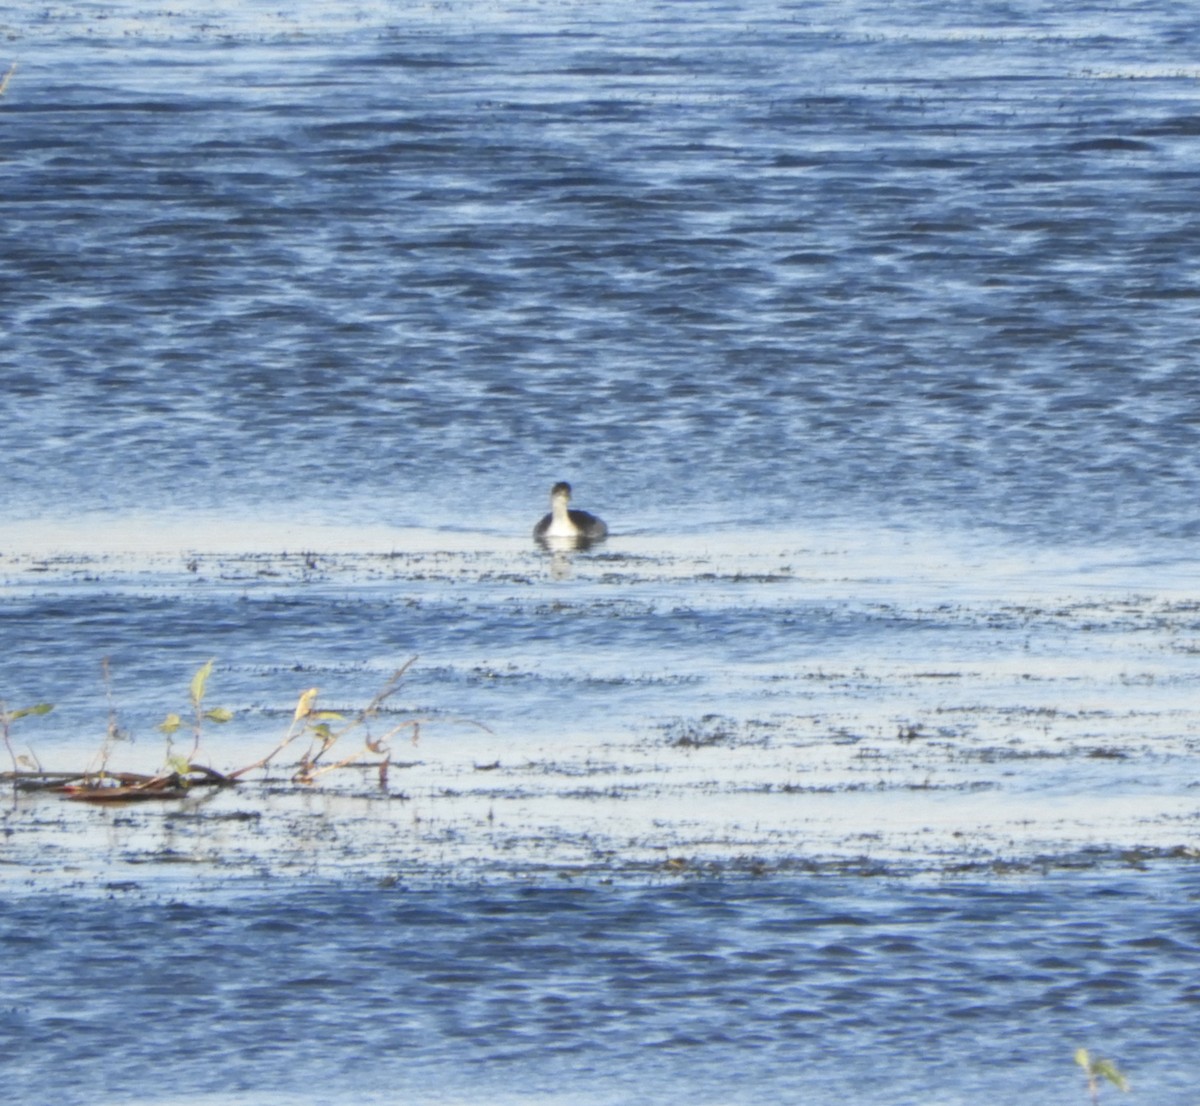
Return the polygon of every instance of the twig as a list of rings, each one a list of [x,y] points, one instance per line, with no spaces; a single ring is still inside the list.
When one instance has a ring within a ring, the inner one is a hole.
[[[117,741],[126,739],[128,735],[120,728],[113,694],[110,664],[108,656],[101,659],[102,676],[108,710],[108,718],[105,738],[97,755],[98,773],[102,776],[106,771],[108,762]]]
[[[13,62],[10,66],[8,70],[0,81],[0,96],[4,95],[11,79],[17,69],[17,63]]]
[[[16,776],[19,769],[17,756],[11,742],[10,726],[11,720],[10,716],[3,701],[0,701],[0,732],[10,757],[13,767],[12,776]]]
[[[228,778],[233,781],[254,770],[265,767],[286,747],[303,734],[305,727],[301,724],[306,721],[311,703],[315,697],[316,689],[311,690],[302,694],[291,723],[284,736],[270,752],[258,761],[229,773]]]
[[[404,729],[411,728],[414,734],[414,741],[419,733],[420,720],[409,720],[395,726],[379,739],[367,742],[366,747],[339,761],[314,770],[316,761],[308,761],[301,764],[300,769],[293,778],[295,782],[311,784],[320,776],[355,763],[365,754],[382,756],[385,766],[390,760],[390,753],[387,743],[391,738]],[[387,779],[385,770],[383,778]]]

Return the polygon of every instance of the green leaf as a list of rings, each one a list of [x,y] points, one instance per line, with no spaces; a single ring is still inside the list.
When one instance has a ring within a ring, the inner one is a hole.
[[[190,771],[191,767],[190,763],[187,757],[178,754],[167,757],[167,768],[171,771],[179,775],[185,775]]]
[[[1119,1071],[1114,1063],[1106,1059],[1102,1059],[1094,1062],[1091,1067],[1094,1074],[1107,1080],[1123,1092],[1129,1090],[1129,1083],[1127,1078]]]
[[[1127,1077],[1121,1073],[1113,1061],[1101,1058],[1093,1060],[1087,1048],[1078,1048],[1074,1055],[1075,1062],[1087,1073],[1089,1080],[1104,1079],[1111,1083],[1123,1092],[1128,1091],[1130,1086]]]
[[[323,741],[328,741],[332,735],[331,727],[326,723],[322,723],[312,726],[312,732]]]
[[[53,704],[47,703],[41,703],[34,706],[19,709],[14,711],[9,715],[10,719],[14,721],[22,717],[46,714],[53,710]]]
[[[198,709],[203,699],[207,681],[212,671],[215,657],[204,664],[195,674],[191,682],[190,691],[190,696],[193,706]]]
[[[204,712],[204,718],[215,723],[225,723],[231,721],[235,714],[230,710],[226,708],[215,708]]]
[[[177,714],[173,713],[167,715],[163,722],[158,725],[157,729],[169,736],[174,734],[182,725],[182,718]]]
[[[333,711],[320,711],[312,713],[309,717],[321,720],[326,720],[339,721],[344,719],[344,714]]]
[[[312,712],[312,706],[315,699],[319,693],[319,689],[314,687],[306,690],[300,696],[294,714],[294,721],[299,721],[309,716]]]

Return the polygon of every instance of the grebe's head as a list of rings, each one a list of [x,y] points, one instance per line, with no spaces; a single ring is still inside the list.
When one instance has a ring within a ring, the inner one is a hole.
[[[558,482],[552,487],[551,494],[552,499],[562,498],[569,499],[571,495],[571,488],[568,482]]]

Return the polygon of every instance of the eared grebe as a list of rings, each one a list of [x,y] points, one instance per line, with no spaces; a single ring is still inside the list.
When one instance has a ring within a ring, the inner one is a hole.
[[[602,520],[588,512],[568,508],[571,492],[570,485],[564,481],[554,485],[551,491],[551,512],[543,517],[535,526],[533,532],[534,538],[541,542],[564,540],[572,542],[577,546],[589,544],[603,540],[607,534],[607,526]]]

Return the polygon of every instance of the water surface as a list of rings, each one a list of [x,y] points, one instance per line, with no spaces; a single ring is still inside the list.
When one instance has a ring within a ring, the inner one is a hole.
[[[1133,1101],[1189,1106],[1194,1085],[1196,762],[1197,253],[1198,30],[1179,5],[1055,3],[488,3],[310,3],[0,6],[1,66],[17,63],[0,104],[0,426],[0,699],[56,709],[13,726],[14,752],[53,769],[94,764],[111,719],[122,730],[110,766],[154,772],[168,751],[156,723],[187,706],[191,674],[215,657],[208,701],[235,714],[203,735],[203,756],[223,771],[257,760],[287,726],[301,691],[352,712],[415,655],[387,720],[422,724],[396,736],[387,781],[368,767],[298,789],[282,764],[231,791],[150,807],[95,809],[41,793],[5,800],[0,855],[4,1081],[24,1103],[546,1102],[962,1104],[1083,1100],[1076,1046],[1113,1056],[1133,1077]],[[588,554],[548,557],[527,536],[559,478],[613,531]]]

